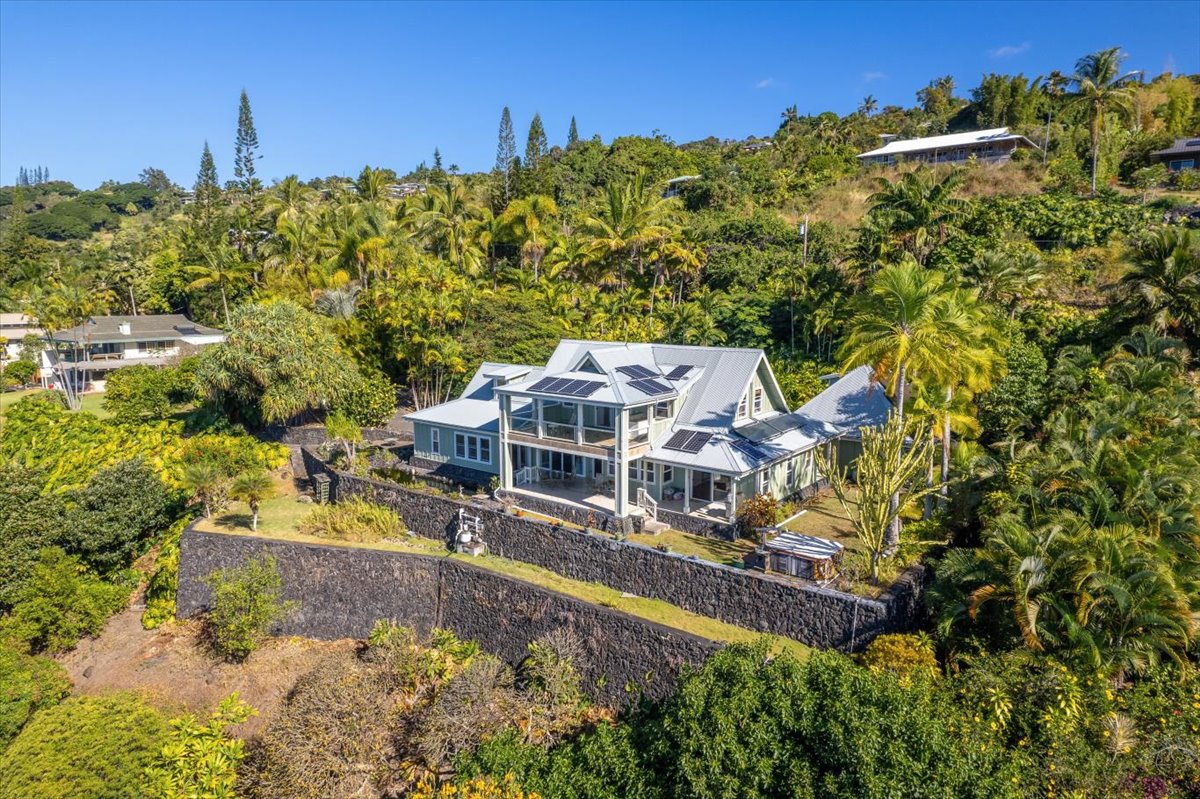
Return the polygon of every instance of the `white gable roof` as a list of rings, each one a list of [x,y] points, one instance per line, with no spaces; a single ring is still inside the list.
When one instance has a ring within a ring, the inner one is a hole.
[[[1007,127],[910,139],[900,139],[889,142],[883,146],[860,154],[858,158],[892,155],[902,155],[908,153],[947,149],[975,144],[985,144],[991,142],[1016,140],[1023,141],[1033,147],[1033,143],[1024,136],[1010,133]]]

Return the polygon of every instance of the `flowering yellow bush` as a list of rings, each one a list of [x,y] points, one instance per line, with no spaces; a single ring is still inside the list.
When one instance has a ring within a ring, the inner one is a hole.
[[[517,785],[512,774],[506,774],[504,778],[498,782],[492,777],[475,778],[459,784],[445,783],[435,790],[427,783],[423,782],[409,795],[409,799],[446,799],[450,797],[454,799],[542,799],[538,793],[527,792]]]

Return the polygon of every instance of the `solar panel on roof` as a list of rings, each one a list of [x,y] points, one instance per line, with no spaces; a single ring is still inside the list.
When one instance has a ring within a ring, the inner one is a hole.
[[[650,378],[658,376],[657,373],[641,365],[636,364],[617,367],[617,371],[636,379]]]
[[[653,379],[641,379],[630,381],[629,385],[640,392],[649,396],[655,396],[663,394],[671,393],[672,389],[671,387]]]
[[[554,378],[543,378],[531,386],[528,390],[538,392],[545,391],[547,387],[557,379]]]
[[[667,379],[672,380],[679,380],[685,377],[691,371],[693,367],[688,365],[680,365],[672,369],[666,376]]]
[[[594,381],[578,380],[573,388],[571,392],[571,396],[582,397],[588,397],[600,388],[606,385],[602,382]]]
[[[732,442],[733,446],[748,456],[757,460],[766,458],[768,454],[758,447],[755,443],[745,439],[737,439]]]
[[[712,437],[712,433],[701,431],[682,430],[674,433],[668,441],[664,444],[664,448],[695,454],[699,452],[708,442]]]

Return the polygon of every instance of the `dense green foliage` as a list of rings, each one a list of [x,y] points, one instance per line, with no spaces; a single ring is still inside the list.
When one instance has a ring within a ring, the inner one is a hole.
[[[147,770],[143,795],[147,799],[230,799],[236,795],[237,769],[244,756],[245,742],[230,735],[229,727],[246,721],[256,711],[239,699],[236,692],[220,703],[206,723],[202,723],[189,713],[170,721],[171,730],[157,760]]]
[[[0,753],[4,750],[36,711],[55,705],[70,693],[71,683],[65,671],[54,661],[45,657],[27,655],[9,646],[0,646]]]
[[[0,463],[0,611],[11,608],[17,593],[28,577],[41,548],[56,541],[64,528],[65,508],[61,497],[45,492],[46,483],[43,473],[12,464]]]
[[[274,558],[265,554],[259,557],[248,559],[243,565],[218,570],[207,576],[206,581],[212,592],[212,606],[207,620],[211,630],[214,649],[223,656],[236,661],[244,660],[257,649],[272,626],[283,621],[299,607],[297,602],[284,600],[282,596],[282,583]]]
[[[4,768],[0,768],[0,797],[15,799],[124,799],[140,795],[144,772],[161,750],[168,732],[166,721],[141,698],[132,694],[113,694],[105,697],[74,696],[59,704],[37,712],[3,754]]]
[[[299,531],[311,535],[345,541],[371,542],[404,535],[406,530],[400,516],[390,508],[355,498],[333,504],[317,506],[299,523]]]

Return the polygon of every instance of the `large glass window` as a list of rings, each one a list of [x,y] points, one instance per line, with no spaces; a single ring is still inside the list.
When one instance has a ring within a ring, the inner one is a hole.
[[[430,433],[430,450],[432,454],[439,455],[441,454],[440,440],[440,429],[436,428],[431,428]]]
[[[459,433],[455,433],[455,456],[460,459],[486,464],[491,464],[491,458],[490,439],[486,437]]]
[[[761,414],[763,405],[763,389],[757,386],[754,390],[753,411],[756,416]]]
[[[655,484],[655,472],[653,464],[646,462],[645,459],[641,460],[630,462],[628,469],[628,475],[630,480],[650,484]]]

